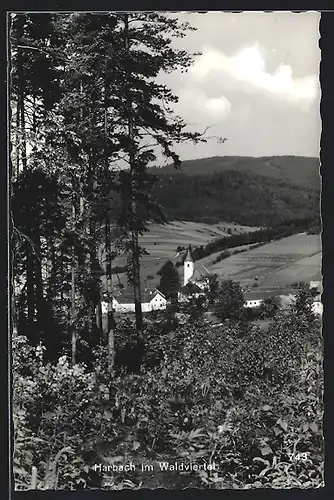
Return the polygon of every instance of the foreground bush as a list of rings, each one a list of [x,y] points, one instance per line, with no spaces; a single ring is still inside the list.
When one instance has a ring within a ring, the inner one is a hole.
[[[200,320],[190,324],[177,326],[174,331],[155,333],[152,325],[147,327],[145,363],[140,373],[130,373],[120,366],[115,374],[109,374],[103,345],[94,354],[94,369],[89,370],[83,365],[71,367],[65,357],[60,358],[57,364],[45,363],[43,359],[43,347],[32,348],[24,337],[16,337],[13,341],[13,403],[15,438],[15,480],[18,488],[28,489],[33,465],[38,469],[37,488],[73,488],[105,485],[98,473],[92,471],[91,464],[107,461],[142,461],[156,463],[163,460],[218,464],[219,471],[193,471],[181,476],[174,474],[148,479],[132,473],[114,473],[107,486],[115,490],[121,487],[183,487],[188,486],[222,488],[281,487],[318,487],[322,480],[322,354],[320,328],[315,319],[292,309],[278,314],[266,332],[250,325],[226,322],[221,328],[212,329]],[[131,339],[122,344],[121,337],[129,333],[129,324],[118,332],[118,343],[124,347]]]

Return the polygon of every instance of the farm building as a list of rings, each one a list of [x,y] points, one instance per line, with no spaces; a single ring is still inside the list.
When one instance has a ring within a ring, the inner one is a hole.
[[[317,300],[313,302],[312,307],[312,312],[315,314],[322,315],[323,313],[323,304],[318,300]]]
[[[244,302],[244,307],[251,308],[256,308],[260,306],[263,301],[267,298],[272,297],[276,297],[280,303],[283,307],[288,305],[294,302],[296,295],[295,291],[291,290],[282,290],[278,291],[272,290],[259,290],[253,291],[247,290],[244,294],[245,304]],[[321,282],[310,282],[310,288],[317,288],[319,292],[317,296],[315,296],[312,305],[312,311],[316,314],[323,315],[323,306],[321,300],[321,296],[320,291],[322,288]]]
[[[149,312],[166,309],[167,303],[167,299],[163,293],[156,289],[146,289],[141,293],[142,299],[142,312]],[[132,290],[127,290],[118,293],[113,299],[112,302],[112,307],[115,312],[119,312],[123,313],[130,312],[135,312],[135,306],[134,301],[133,294]],[[105,314],[108,312],[108,302],[102,302],[102,313]]]
[[[277,297],[282,305],[286,305],[294,300],[295,294],[290,290],[278,290],[270,289],[266,290],[265,289],[261,290],[248,290],[244,292],[244,296],[245,302],[244,307],[253,308],[259,307],[265,298]]]

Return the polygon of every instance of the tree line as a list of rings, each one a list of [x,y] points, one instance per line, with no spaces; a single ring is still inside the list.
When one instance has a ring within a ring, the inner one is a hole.
[[[191,248],[193,260],[196,261],[217,252],[222,251],[217,261],[221,260],[230,256],[232,254],[227,250],[244,245],[254,245],[253,248],[257,246],[295,234],[299,232],[307,231],[310,234],[320,234],[320,215],[318,221],[313,217],[306,217],[288,220],[289,219],[271,227],[267,227],[254,231],[248,233],[234,234],[214,240],[205,245],[197,246]],[[183,265],[183,260],[176,262],[177,267]]]
[[[147,231],[147,222],[164,223],[166,219],[161,206],[151,194],[158,178],[149,172],[148,166],[154,164],[158,150],[176,165],[180,165],[180,157],[174,152],[173,145],[184,141],[198,142],[207,140],[200,132],[188,133],[184,120],[173,113],[172,106],[179,98],[156,80],[160,72],[187,71],[193,60],[193,54],[172,47],[172,39],[183,37],[194,28],[162,13],[116,13],[96,14],[76,12],[68,14],[12,14],[10,19],[11,77],[11,185],[12,315],[14,330],[36,342],[42,338],[52,354],[66,351],[71,337],[72,364],[76,363],[81,350],[101,333],[108,346],[110,370],[114,363],[114,336],[115,320],[111,306],[113,261],[119,253],[127,255],[126,271],[135,302],[138,352],[143,352],[143,321],[141,307],[140,263],[144,250],[139,243],[139,236]],[[102,322],[101,299],[108,304],[107,322]],[[101,282],[102,274],[106,277],[105,288]]]

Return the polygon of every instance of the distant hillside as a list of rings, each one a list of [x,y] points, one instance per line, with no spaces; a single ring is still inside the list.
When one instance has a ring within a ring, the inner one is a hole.
[[[160,175],[173,175],[177,172],[181,172],[188,176],[199,175],[206,175],[210,176],[216,173],[220,173],[225,171],[244,172],[260,175],[283,181],[290,184],[315,188],[320,186],[320,180],[319,171],[320,161],[316,158],[293,156],[252,157],[238,157],[227,156],[223,157],[216,157],[188,160],[183,162],[180,170],[177,170],[171,165],[159,168],[153,167],[150,172]]]
[[[311,222],[304,229],[319,227],[320,215],[320,186],[319,161],[315,158],[289,157],[268,157],[258,158],[236,157],[215,157],[185,161],[179,171],[171,166],[150,169],[152,173],[158,175],[159,181],[154,189],[154,195],[164,210],[169,220],[190,220],[198,222],[215,223],[222,220],[252,226],[271,226],[299,219],[307,219]]]

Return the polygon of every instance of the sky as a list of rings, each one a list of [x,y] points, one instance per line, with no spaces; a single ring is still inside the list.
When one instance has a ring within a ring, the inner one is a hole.
[[[183,160],[195,158],[230,155],[246,156],[296,155],[319,157],[321,130],[319,68],[321,54],[318,46],[320,13],[312,11],[300,13],[284,12],[263,13],[254,11],[238,13],[212,12],[203,14],[187,12],[174,14],[182,21],[189,21],[197,30],[188,34],[185,38],[175,40],[174,45],[178,48],[201,53],[187,73],[174,72],[160,77],[160,81],[170,87],[180,100],[173,109],[189,124],[189,130],[203,131],[209,126],[207,135],[225,137],[227,142],[220,144],[212,138],[207,144],[183,144],[176,149]]]

